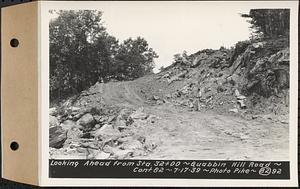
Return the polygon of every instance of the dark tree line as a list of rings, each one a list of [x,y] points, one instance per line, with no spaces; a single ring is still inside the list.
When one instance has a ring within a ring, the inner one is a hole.
[[[135,39],[130,38],[121,43],[114,37],[108,34],[102,22],[102,12],[87,10],[81,10],[79,11],[52,11],[53,14],[58,14],[58,18],[52,19],[49,26],[50,46],[50,95],[52,99],[61,98],[71,94],[75,94],[89,87],[97,82],[105,82],[112,79],[121,80],[131,80],[152,72],[154,65],[153,60],[158,57],[156,53],[148,45],[147,41],[139,36]]]
[[[250,14],[243,14],[240,16],[247,18],[252,18],[248,21],[251,25],[251,30],[252,28],[253,32],[255,38],[273,38],[282,36],[286,36],[286,38],[289,34],[290,28],[290,10],[288,9],[251,9],[249,13]]]

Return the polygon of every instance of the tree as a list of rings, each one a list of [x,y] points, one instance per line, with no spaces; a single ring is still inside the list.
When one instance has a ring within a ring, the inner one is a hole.
[[[75,11],[61,11],[55,12],[58,16],[57,18],[51,21],[49,26],[50,42],[50,88],[51,96],[64,96],[65,94],[74,93],[83,90],[85,87],[90,85],[98,79],[97,70],[101,69],[101,61],[104,57],[102,52],[95,52],[95,47],[101,43],[105,45],[105,37],[106,33],[105,29],[101,23],[101,19],[102,13],[98,11],[85,10]]]
[[[251,19],[247,21],[251,24],[251,29],[253,30],[253,34],[254,38],[272,38],[280,36],[288,36],[289,32],[290,13],[290,9],[251,9],[249,13],[250,14],[242,14],[241,16],[245,18],[249,18]]]
[[[118,76],[118,77],[126,79],[134,79],[145,75],[151,73],[153,73],[154,63],[154,58],[157,58],[158,56],[152,48],[150,48],[147,42],[144,38],[140,37],[138,37],[135,39],[129,38],[122,43],[119,48],[115,58],[115,64],[119,65],[115,67],[114,73]]]

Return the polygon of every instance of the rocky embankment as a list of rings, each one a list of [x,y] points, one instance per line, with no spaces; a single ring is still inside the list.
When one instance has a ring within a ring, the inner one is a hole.
[[[245,116],[250,115],[270,114],[274,113],[279,116],[288,114],[289,90],[289,56],[288,39],[281,39],[257,42],[251,42],[247,41],[237,43],[235,49],[228,49],[222,48],[218,50],[203,50],[189,56],[183,57],[159,74],[156,78],[167,83],[166,90],[161,91],[157,98],[165,99],[176,105],[188,107],[192,111],[202,111],[212,110],[221,113],[228,112],[239,113]],[[151,94],[151,91],[147,91],[146,94]]]
[[[131,158],[137,156],[145,156],[157,147],[154,143],[149,143],[146,138],[138,134],[136,127],[142,124],[152,124],[158,117],[144,113],[142,108],[135,110],[126,108],[122,109],[107,107],[101,109],[93,108],[89,108],[85,109],[73,107],[59,111],[55,108],[50,109],[50,141],[50,157],[56,159],[63,158],[86,159],[104,159],[111,158],[120,159]]]

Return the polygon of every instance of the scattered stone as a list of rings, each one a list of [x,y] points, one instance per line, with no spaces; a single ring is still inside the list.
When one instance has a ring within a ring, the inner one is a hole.
[[[94,158],[95,159],[108,159],[109,158],[111,154],[109,153],[107,153],[102,151],[98,153]]]
[[[81,109],[78,107],[69,107],[68,109],[72,111],[73,112],[77,112]]]
[[[141,142],[137,140],[131,140],[133,141],[129,141],[122,144],[119,148],[123,150],[132,150],[143,149],[143,146]]]
[[[84,114],[84,112],[80,112],[80,113],[73,112],[72,114],[75,114],[73,116],[73,120],[76,121],[80,119]]]
[[[113,128],[113,126],[109,124],[106,124],[104,125],[99,129],[94,132],[93,132],[90,134],[96,138],[98,138],[100,136],[104,138],[107,138],[118,135],[119,133],[119,131]]]
[[[53,126],[55,127],[50,127],[49,130],[49,146],[55,148],[62,148],[64,143],[67,138],[67,132],[59,126]]]
[[[125,150],[117,149],[113,149],[113,158],[118,159],[127,159],[131,157],[132,157],[133,153],[133,150]]]
[[[151,123],[155,123],[159,118],[158,117],[154,115],[150,115],[147,119],[147,121]]]
[[[83,135],[83,133],[80,129],[76,128],[71,128],[71,129],[67,131],[67,140],[70,140],[74,142],[75,141],[79,140]]]
[[[94,127],[94,129],[99,129],[101,126],[102,125],[96,124]]]
[[[116,118],[115,126],[118,127],[126,127],[127,126],[126,122],[127,121],[122,118],[118,116],[117,120]]]
[[[95,157],[99,154],[99,150],[91,149],[88,148],[87,151],[87,159],[95,159]]]
[[[191,86],[191,84],[184,86],[180,91],[181,93],[185,95],[189,93]]]
[[[157,148],[157,144],[156,144],[153,142],[147,142],[149,143],[145,144],[144,149],[145,149],[150,152],[151,152]]]
[[[77,122],[77,124],[81,125],[85,127],[91,127],[94,123],[95,121],[92,115],[88,113],[88,114],[83,115]]]
[[[111,116],[109,116],[107,122],[107,123],[111,123],[116,120],[117,116],[113,115]]]
[[[53,116],[50,115],[49,118],[49,127],[55,127],[59,126],[59,122],[57,118]]]
[[[156,103],[158,105],[160,105],[164,103],[166,101],[162,100],[157,100]]]
[[[236,108],[232,109],[229,109],[229,112],[238,113],[238,109]]]
[[[271,114],[268,114],[263,116],[264,118],[269,120],[273,120],[273,119]]]
[[[88,140],[84,141],[84,142],[80,144],[80,147],[93,149],[98,150],[99,148],[98,143],[95,141],[91,141]]]
[[[119,141],[117,142],[123,143],[134,140],[133,136],[123,136],[125,137],[121,137],[117,139]]]
[[[236,97],[240,96],[241,95],[238,89],[234,89],[236,90],[234,92]]]
[[[55,107],[51,108],[49,110],[49,115],[54,116],[58,115],[57,114],[57,108]]]
[[[77,123],[71,120],[67,120],[60,124],[60,126],[65,130],[69,130],[73,128],[74,127],[75,127],[79,128],[80,126],[76,124]]]
[[[155,100],[159,100],[161,98],[158,96],[154,95],[152,99]]]
[[[136,139],[143,144],[146,142],[146,138],[144,136],[140,136]]]
[[[128,127],[126,126],[117,126],[117,129],[121,132],[122,132],[126,129],[128,129]]]
[[[102,121],[102,116],[95,114],[97,115],[93,115],[94,119],[96,122],[97,123],[101,123]]]
[[[288,124],[290,123],[286,120],[281,120],[280,122],[284,124]]]
[[[239,100],[243,100],[247,98],[247,97],[244,96],[244,95],[241,95],[237,96],[238,101]]]
[[[244,108],[245,110],[246,106],[243,100],[237,100],[238,103],[243,110]]]
[[[143,120],[147,119],[148,116],[149,115],[143,112],[143,108],[139,108],[139,109],[135,111],[135,112],[130,115],[130,118],[134,119],[132,120],[139,119]]]
[[[250,138],[249,136],[242,134],[241,133],[239,138],[242,140],[246,140]]]
[[[122,119],[126,120],[130,115],[132,112],[131,110],[124,108],[126,109],[123,109],[120,111],[118,117],[117,115],[117,119]]]

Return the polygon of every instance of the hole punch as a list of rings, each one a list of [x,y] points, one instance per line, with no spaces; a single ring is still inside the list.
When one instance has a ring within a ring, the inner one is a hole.
[[[10,45],[13,47],[18,47],[19,46],[19,42],[18,39],[13,38],[10,42]]]
[[[19,146],[19,144],[17,142],[13,141],[10,145],[11,150],[15,151],[18,150]]]

